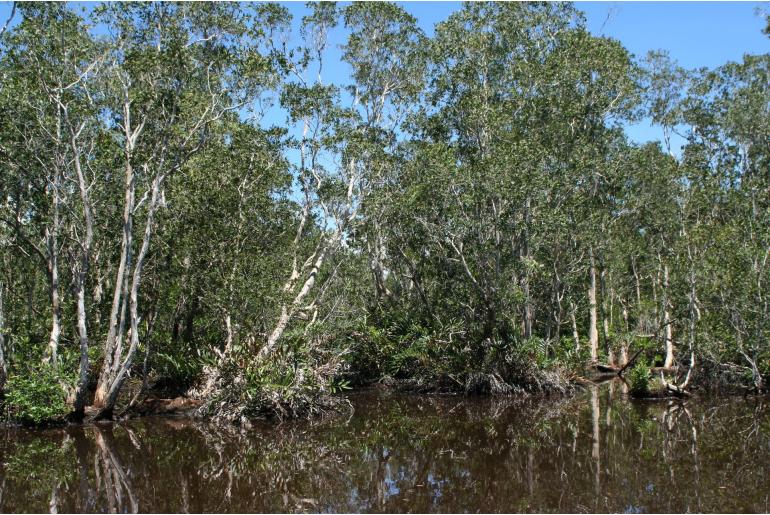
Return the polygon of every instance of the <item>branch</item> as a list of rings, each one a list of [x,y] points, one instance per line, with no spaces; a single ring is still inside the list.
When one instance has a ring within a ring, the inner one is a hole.
[[[16,2],[13,2],[11,12],[8,18],[3,27],[0,31],[0,38],[3,38],[2,37],[6,31],[10,23],[14,17],[17,5],[16,6]]]

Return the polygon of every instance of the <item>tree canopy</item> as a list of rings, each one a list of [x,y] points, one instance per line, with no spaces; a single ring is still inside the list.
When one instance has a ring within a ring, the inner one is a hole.
[[[15,20],[0,32],[0,387],[10,416],[33,419],[18,400],[45,389],[51,415],[112,417],[155,390],[200,397],[205,413],[231,418],[311,412],[330,394],[357,384],[393,379],[423,389],[503,392],[564,389],[568,373],[590,364],[624,365],[637,352],[675,376],[670,385],[730,385],[763,390],[770,367],[770,54],[750,55],[714,69],[684,70],[663,50],[637,58],[616,40],[591,34],[581,12],[570,3],[467,3],[425,35],[414,17],[396,3],[309,4],[297,38],[289,38],[290,12],[279,4],[201,3],[104,3],[84,12],[64,3],[14,3]],[[624,124],[645,118],[663,127],[663,140],[636,145],[624,134]],[[351,76],[327,78],[324,60],[337,44]],[[679,154],[670,147],[675,134],[687,141]]]

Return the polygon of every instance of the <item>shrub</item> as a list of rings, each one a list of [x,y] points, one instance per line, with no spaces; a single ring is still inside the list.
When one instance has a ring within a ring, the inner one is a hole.
[[[174,387],[180,391],[184,391],[192,385],[200,375],[207,360],[207,356],[202,356],[194,351],[182,349],[168,352],[159,352],[151,354],[152,368],[158,375],[159,383]]]
[[[650,389],[650,381],[652,377],[648,366],[645,360],[639,360],[629,373],[630,391],[633,397],[643,397],[649,395]]]
[[[63,418],[69,411],[67,403],[67,395],[62,385],[64,379],[52,366],[42,365],[22,373],[10,373],[6,387],[5,405],[11,418],[21,422],[37,424],[59,420]]]

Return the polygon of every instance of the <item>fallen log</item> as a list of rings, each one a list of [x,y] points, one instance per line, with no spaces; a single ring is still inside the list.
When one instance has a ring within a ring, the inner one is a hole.
[[[618,372],[618,376],[622,376],[625,371],[626,370],[633,365],[633,364],[644,349],[639,349],[631,358],[631,359],[627,361],[625,365],[622,366]]]
[[[664,382],[667,391],[673,394],[678,397],[690,397],[691,393],[680,387],[676,385],[666,382]]]
[[[664,377],[663,372],[660,372],[660,379],[665,388],[666,391],[671,393],[679,397],[690,397],[691,395],[685,388],[688,386],[690,378],[690,373],[692,370],[692,366],[689,371],[686,379],[682,385],[677,385],[666,381]]]
[[[640,349],[621,367],[616,366],[598,363],[594,364],[594,368],[602,375],[616,375],[621,377],[626,370],[633,365],[636,360],[643,351],[645,349]]]
[[[650,369],[651,373],[655,374],[660,373],[672,374],[676,374],[680,371],[678,366],[674,366],[672,367],[653,367]]]
[[[619,368],[611,365],[600,364],[596,364],[595,366],[596,370],[602,373],[611,374],[616,374],[619,372]]]

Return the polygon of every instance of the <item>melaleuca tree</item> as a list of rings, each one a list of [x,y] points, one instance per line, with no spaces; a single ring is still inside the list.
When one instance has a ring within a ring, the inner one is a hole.
[[[6,94],[16,95],[23,90],[22,102],[7,100],[8,146],[4,162],[6,171],[16,177],[16,183],[6,182],[7,191],[4,220],[13,230],[14,237],[24,242],[22,247],[34,256],[44,270],[49,288],[51,330],[43,356],[45,362],[57,367],[59,363],[59,344],[65,325],[69,293],[76,299],[76,324],[79,343],[79,377],[74,394],[75,413],[83,414],[87,386],[89,337],[88,332],[87,281],[94,238],[93,197],[99,172],[91,167],[101,132],[98,116],[100,98],[98,78],[103,62],[102,48],[89,36],[84,21],[62,4],[21,5],[22,22],[7,36],[8,49],[2,61],[8,78],[3,89]]]
[[[226,116],[249,103],[264,89],[274,87],[277,71],[276,56],[267,43],[272,40],[274,30],[285,22],[286,12],[276,6],[261,6],[253,13],[244,13],[237,4],[172,5],[168,4],[128,5],[104,5],[97,14],[100,20],[114,28],[110,57],[110,91],[107,108],[115,121],[112,127],[122,151],[118,165],[124,173],[123,217],[119,227],[123,234],[117,269],[112,285],[113,291],[109,327],[104,349],[104,360],[94,402],[104,416],[110,416],[122,383],[131,366],[139,344],[139,304],[143,270],[153,237],[158,210],[166,204],[165,180],[180,171],[191,157],[205,147],[212,131]]]

